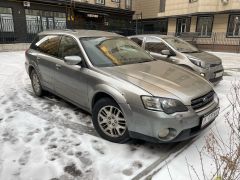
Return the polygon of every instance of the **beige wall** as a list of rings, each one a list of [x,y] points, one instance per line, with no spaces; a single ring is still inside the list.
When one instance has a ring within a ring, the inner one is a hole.
[[[218,15],[214,15],[214,19],[212,32],[224,32],[224,34],[227,30],[229,15],[227,14],[216,14]],[[169,18],[168,25],[168,32],[171,33],[176,31],[176,18]],[[197,18],[197,16],[192,16],[191,19],[191,23],[190,32],[196,32]]]
[[[196,30],[197,20],[197,16],[193,16],[191,19],[191,23],[190,32],[195,32]]]
[[[160,0],[132,0],[133,2],[133,10],[137,13],[135,14],[140,14],[142,11],[143,19],[161,17],[191,14],[201,12],[218,12],[227,10],[240,9],[240,0],[229,0],[229,4],[223,4],[221,0],[197,0],[199,1],[193,3],[189,3],[189,0],[166,0],[166,3],[165,12],[161,13],[159,12],[160,8]]]
[[[134,10],[136,14],[138,14],[142,13],[143,19],[150,18],[156,18],[158,15],[160,7],[160,0],[133,0],[133,12]],[[137,16],[133,17],[136,18],[136,17]]]
[[[227,31],[228,21],[229,15],[227,14],[217,14],[219,15],[215,15],[214,17],[213,30],[211,31],[216,32],[225,32]]]
[[[169,18],[168,21],[168,32],[171,33],[175,33],[176,31],[176,18]]]
[[[119,8],[118,3],[114,2],[111,1],[113,0],[105,0],[105,6],[110,7],[118,8],[118,6]],[[74,0],[77,2],[86,2],[86,1],[88,2],[86,3],[95,4],[95,0]],[[120,7],[121,9],[125,9],[125,0],[120,0]]]
[[[166,7],[165,12],[162,13],[158,13],[158,17],[163,17],[167,16],[180,15],[196,13],[201,12],[218,12],[228,10],[236,10],[240,9],[240,1],[238,0],[229,0],[229,3],[227,4],[223,4],[221,0],[198,0],[198,1],[193,3],[189,3],[189,0],[177,0],[177,3],[176,0],[166,0]]]

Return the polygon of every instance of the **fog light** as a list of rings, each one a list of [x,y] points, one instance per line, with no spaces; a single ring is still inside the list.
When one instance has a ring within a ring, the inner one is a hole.
[[[159,133],[159,137],[162,138],[163,138],[169,135],[170,132],[169,129],[163,128],[161,129],[160,129]]]
[[[199,74],[203,77],[205,77],[205,74],[203,73]]]

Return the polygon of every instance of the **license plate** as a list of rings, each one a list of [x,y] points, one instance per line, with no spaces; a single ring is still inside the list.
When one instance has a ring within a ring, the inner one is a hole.
[[[220,72],[216,73],[215,74],[215,78],[217,78],[223,76],[223,71]]]
[[[220,109],[218,107],[218,109],[204,117],[202,120],[202,124],[201,127],[203,127],[210,123],[212,121],[218,116],[219,112]]]

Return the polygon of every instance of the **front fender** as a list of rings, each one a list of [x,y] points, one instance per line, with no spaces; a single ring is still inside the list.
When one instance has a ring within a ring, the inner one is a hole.
[[[131,108],[126,99],[123,93],[122,93],[118,90],[110,86],[103,84],[98,84],[100,85],[96,85],[93,89],[89,91],[89,98],[90,96],[89,102],[92,103],[94,96],[98,93],[104,93],[112,97],[118,104],[122,110],[125,117],[127,121],[127,126],[130,127],[130,124],[128,123],[132,122],[130,120],[132,116],[132,112]],[[91,111],[92,113],[92,104],[90,104]]]
[[[125,98],[123,93],[122,93],[118,90],[112,87],[105,84],[100,84],[96,85],[91,91],[90,89],[89,95],[90,99],[89,97],[89,101],[91,104],[94,97],[97,93],[105,93],[112,97],[118,104],[127,104],[127,102],[126,98]]]

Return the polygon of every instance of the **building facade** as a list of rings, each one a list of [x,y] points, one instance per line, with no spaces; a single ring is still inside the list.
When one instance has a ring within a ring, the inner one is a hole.
[[[197,37],[197,41],[198,45],[210,46],[215,45],[219,48],[226,48],[223,44],[227,45],[227,48],[237,48],[240,44],[240,0],[213,0],[209,1],[203,0],[150,0],[147,1],[143,0],[135,0],[133,8],[135,12],[134,18],[138,20],[138,28],[141,27],[141,29],[137,32],[142,31],[142,33],[154,33],[169,34],[179,36],[184,33],[188,32],[195,33]],[[139,20],[139,13],[141,17]]]
[[[105,30],[117,32],[121,34],[130,34],[132,30],[128,27],[131,27],[133,11],[132,10],[132,0],[74,0],[31,0],[27,1],[19,0],[4,0],[0,2],[0,43],[23,42],[30,42],[37,33],[49,29],[64,29],[68,28],[70,29],[77,28]]]

